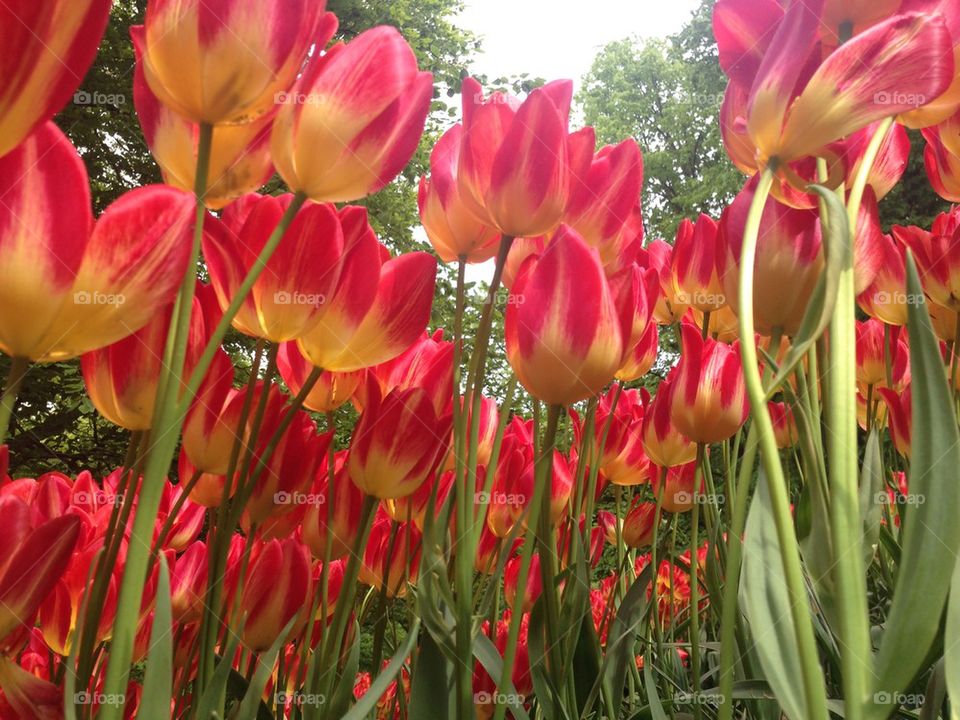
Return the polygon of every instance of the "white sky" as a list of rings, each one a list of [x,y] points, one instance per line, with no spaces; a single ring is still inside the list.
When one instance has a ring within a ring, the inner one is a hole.
[[[578,90],[582,78],[588,71],[597,52],[607,43],[632,36],[643,38],[664,37],[680,30],[698,4],[699,0],[507,0],[466,0],[464,11],[456,18],[459,25],[476,33],[482,39],[482,47],[471,66],[474,71],[494,78],[524,73],[549,80],[571,78]],[[479,265],[468,265],[467,281],[491,280],[494,264],[490,261]],[[426,242],[425,236],[420,228],[418,234]]]

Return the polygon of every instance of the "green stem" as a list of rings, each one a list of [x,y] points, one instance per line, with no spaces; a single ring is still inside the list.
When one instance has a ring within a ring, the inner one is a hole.
[[[8,374],[6,378],[2,395],[0,399],[0,445],[6,442],[10,422],[23,380],[30,366],[30,359],[20,357],[12,357]]]
[[[786,480],[781,464],[759,370],[753,313],[754,303],[754,274],[761,217],[773,182],[773,170],[768,166],[763,172],[753,198],[745,227],[740,259],[738,297],[741,352],[746,389],[758,435],[762,462],[766,475],[781,552],[785,581],[791,600],[791,613],[794,621],[797,647],[801,662],[802,680],[808,710],[813,720],[827,720],[826,695],[822,672],[819,664],[809,605],[792,517]]]
[[[541,505],[537,530],[542,588],[546,613],[546,630],[548,641],[548,655],[551,665],[550,671],[554,675],[556,687],[563,688],[562,663],[559,654],[559,643],[553,640],[561,637],[561,630],[559,626],[559,608],[555,580],[557,565],[556,544],[551,516],[553,455],[556,442],[556,433],[562,406],[550,405],[547,411],[547,426],[543,439],[539,462],[540,467],[534,468],[539,481],[545,487],[541,495]]]
[[[694,482],[694,502],[691,515],[690,554],[689,580],[690,586],[690,633],[692,674],[694,695],[695,700],[693,707],[694,720],[700,720],[702,711],[699,701],[699,694],[701,689],[700,676],[701,661],[699,641],[699,596],[698,551],[699,513],[700,502],[698,498],[701,484],[698,480],[702,477],[702,465],[705,448],[704,443],[698,443]],[[704,332],[708,322],[705,318]],[[704,317],[709,318],[709,313]]]

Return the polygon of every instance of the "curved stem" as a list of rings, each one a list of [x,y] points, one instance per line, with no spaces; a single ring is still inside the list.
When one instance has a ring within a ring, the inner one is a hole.
[[[6,442],[10,422],[23,380],[30,366],[29,358],[12,357],[9,370],[0,399],[0,445]]]

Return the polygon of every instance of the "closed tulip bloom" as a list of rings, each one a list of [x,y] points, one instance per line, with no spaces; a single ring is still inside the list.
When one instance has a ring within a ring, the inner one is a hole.
[[[419,71],[414,53],[400,33],[394,27],[378,26],[362,33],[346,44],[339,43],[309,63],[291,90],[291,102],[284,104],[277,114],[271,141],[273,158],[278,172],[290,188],[320,202],[346,202],[359,199],[384,187],[404,168],[418,146],[433,93],[431,73]]]
[[[555,81],[532,91],[523,103],[499,92],[484,100],[480,83],[468,77],[462,87],[464,133],[458,170],[460,191],[478,220],[509,236],[522,237],[551,233],[560,222],[567,206],[570,190],[570,162],[568,142],[568,120],[573,84],[568,80]]]
[[[647,455],[654,464],[663,467],[671,467],[684,464],[694,459],[696,454],[696,444],[681,432],[674,423],[672,418],[673,394],[682,392],[676,368],[661,382],[652,401],[645,410],[642,428],[643,445]]]
[[[92,220],[87,175],[76,151],[57,126],[47,122],[16,149],[0,159],[0,194],[4,199],[0,214],[0,349],[8,355],[43,361],[64,360],[112,343],[140,329],[174,298],[188,261],[195,201],[190,195],[162,186],[148,186],[126,193],[106,209],[94,225]]]
[[[870,316],[887,324],[901,326],[907,324],[908,302],[906,287],[905,253],[903,246],[888,235],[881,235],[878,247],[882,261],[873,282],[857,296],[857,301],[861,309]]]
[[[343,467],[337,469],[333,478],[333,493],[330,492],[329,469],[325,461],[317,469],[311,495],[324,501],[309,504],[303,520],[302,531],[303,539],[316,559],[324,560],[327,556],[335,560],[347,556],[356,535],[359,531],[363,494],[351,480]],[[328,549],[328,532],[331,541]]]
[[[954,311],[960,311],[960,210],[955,208],[949,213],[942,213],[935,218],[929,232],[914,226],[893,226],[892,232],[897,241],[913,253],[925,293],[935,302]]]
[[[951,343],[955,341],[956,337],[957,313],[936,303],[928,302],[927,307],[933,328],[938,338],[945,343]]]
[[[541,256],[547,245],[548,236],[537,236],[535,237],[518,237],[513,240],[504,266],[502,282],[503,287],[511,290],[523,266],[528,258]]]
[[[682,353],[677,369],[676,383],[672,397],[671,416],[679,431],[697,443],[712,443],[727,439],[736,433],[745,421],[750,408],[744,384],[741,359],[737,344],[730,346],[709,338],[703,340],[698,329],[691,324],[684,323],[681,327],[682,341]]]
[[[479,263],[488,260],[496,254],[500,237],[496,230],[480,221],[467,208],[460,194],[457,178],[463,127],[457,123],[444,133],[433,148],[430,158],[430,174],[421,178],[418,193],[418,206],[422,225],[433,248],[443,262],[453,262],[463,258],[466,262]]]
[[[422,388],[430,394],[434,407],[439,415],[451,409],[452,403],[453,363],[454,342],[443,340],[443,330],[439,329],[432,334],[424,332],[418,340],[400,355],[371,369],[370,376],[376,380],[380,386],[382,396],[395,389]],[[359,404],[364,405],[362,396]]]
[[[643,159],[636,141],[628,139],[614,146],[607,145],[594,154],[594,128],[587,127],[571,136],[570,140],[573,157],[579,152],[587,156],[581,160],[574,159],[569,201],[564,216],[564,222],[580,234],[590,245],[598,250],[604,265],[608,267],[617,261],[620,241],[627,239],[622,232],[638,203],[643,180]],[[577,149],[576,145],[583,145],[582,150]]]
[[[399,498],[412,493],[436,470],[443,457],[451,427],[451,414],[438,416],[427,392],[419,388],[396,390],[382,397],[378,388],[372,380],[367,394],[367,404],[353,434],[348,462],[348,469],[351,479],[366,494],[383,499]]]
[[[197,472],[221,475],[227,472],[230,455],[239,423],[239,409],[235,397],[240,393],[233,388],[234,368],[226,352],[220,351],[215,354],[209,370],[195,397],[185,420],[182,433],[182,448],[190,463]]]
[[[635,262],[612,274],[608,270],[607,275],[614,301],[624,329],[623,336],[623,354],[621,358],[621,366],[628,361],[637,345],[641,343],[649,327],[659,293],[659,279],[656,271],[649,268],[645,269]]]
[[[214,5],[198,0],[150,0],[146,11],[143,56],[144,73],[151,90],[165,104],[190,121],[214,125],[247,122],[267,112],[293,83],[312,45],[322,49],[336,29],[336,18],[324,12],[325,3],[306,0],[225,0]]]
[[[350,400],[355,392],[362,384],[366,376],[365,370],[350,372],[323,371],[304,401],[304,407],[316,412],[323,413],[332,412]],[[279,372],[292,394],[298,395],[313,369],[313,365],[304,357],[295,341],[281,344],[278,354],[277,362]]]
[[[600,399],[596,417],[595,431],[598,444],[606,431],[606,442],[602,449],[600,470],[611,483],[625,486],[642,484],[650,480],[650,462],[644,451],[641,432],[644,413],[644,404],[649,402],[649,396],[644,389],[641,393],[634,389],[623,390],[611,415],[611,408],[617,390],[612,389]]]
[[[367,222],[366,209],[348,205],[339,212],[344,235],[343,267],[337,286],[324,304],[319,320],[299,341],[301,351],[315,367],[341,372],[354,371],[380,364],[396,357],[412,345],[426,328],[432,307],[437,265],[434,257],[422,252],[408,253],[391,258],[378,240]]]
[[[656,503],[639,501],[639,499],[634,502],[624,518],[621,530],[621,538],[626,546],[635,549],[640,549],[651,545],[655,525],[656,509]]]
[[[891,361],[891,378],[895,390],[900,388],[909,372],[909,351],[904,335],[899,327],[888,327],[885,332],[885,325],[878,320],[871,318],[865,321],[856,323],[856,378],[861,391],[865,394],[868,386],[887,387],[886,357],[888,353]],[[888,351],[885,334],[889,334],[890,338]]]
[[[791,208],[770,197],[766,203],[761,217],[754,276],[754,319],[757,331],[764,335],[771,335],[776,329],[790,336],[797,332],[824,264],[820,225],[815,211]],[[726,249],[726,264],[723,276],[726,298],[735,312],[739,312],[738,295],[740,256],[747,214],[755,192],[757,181],[756,175],[745,186],[733,202],[724,212],[720,222],[720,229]]]
[[[898,392],[888,388],[881,388],[877,390],[885,402],[888,410],[888,421],[891,439],[896,449],[901,455],[909,460],[911,456],[912,442],[912,420],[911,389],[908,384],[902,391]]]
[[[277,343],[301,337],[318,321],[340,278],[344,241],[338,215],[331,205],[308,203],[297,214],[233,321],[235,327],[246,334]],[[228,207],[220,220],[210,219],[204,233],[203,248],[212,283],[222,308],[226,309],[292,200],[292,194],[274,197],[250,193]]]
[[[4,51],[0,60],[0,74],[4,79],[3,90],[0,94],[0,157],[8,153],[45,121],[53,117],[67,102],[82,80],[93,60],[107,24],[112,3],[108,0],[93,0],[86,2],[71,0],[52,0],[40,3],[23,0],[14,0],[0,5],[0,22]]]
[[[184,553],[177,558],[170,571],[171,595],[171,607],[174,620],[184,624],[200,620],[203,612],[207,581],[207,568],[208,552],[206,544],[202,541],[196,541],[188,547]]]
[[[627,355],[623,361],[615,376],[619,380],[627,382],[641,378],[650,371],[656,360],[659,348],[659,326],[654,322],[649,323],[640,340]]]
[[[719,271],[723,259],[723,246],[718,243],[717,223],[707,215],[701,214],[695,224],[687,219],[682,220],[678,229],[672,255],[672,279],[676,296],[684,305],[689,305],[702,312],[710,312],[718,310],[727,304],[723,283]]]
[[[255,652],[263,652],[269,648],[292,619],[297,618],[290,635],[295,636],[306,622],[312,591],[312,580],[310,556],[305,546],[294,539],[270,540],[258,549],[250,563],[250,567],[240,598],[240,612],[247,614],[241,635],[244,646]]]
[[[924,129],[922,133],[927,144],[924,153],[924,162],[929,181],[935,192],[941,197],[951,202],[960,202],[960,111],[941,123]]]
[[[655,239],[646,248],[649,267],[655,270],[659,278],[661,293],[658,297],[654,311],[654,317],[657,323],[663,325],[669,325],[679,321],[689,306],[679,300],[672,279],[672,263],[673,247],[661,239]]]
[[[412,580],[417,577],[422,541],[422,536],[414,525],[406,522],[396,523],[396,531],[391,530],[394,522],[381,508],[375,518],[367,543],[358,579],[376,589],[383,589],[389,598],[406,596],[408,578]]]
[[[488,529],[497,537],[506,538],[520,519],[528,500],[525,493],[534,483],[533,476],[534,470],[532,448],[517,434],[508,429],[504,436],[495,476],[488,502],[486,521]]]
[[[267,182],[274,173],[269,151],[270,132],[274,113],[272,109],[251,122],[231,125],[220,125],[213,127],[204,203],[210,209],[220,209],[242,195],[255,190]],[[144,74],[142,61],[144,28],[137,25],[130,30],[137,58],[133,84],[135,108],[146,143],[160,168],[165,183],[189,192],[194,190],[199,140],[199,126],[160,101],[149,87]]]
[[[515,284],[511,296],[515,301],[508,304],[504,324],[508,359],[522,385],[535,397],[550,404],[567,405],[584,399],[600,391],[613,377],[621,362],[623,350],[624,323],[618,316],[610,288],[596,253],[572,230],[561,226],[544,255],[527,265]]]
[[[699,499],[694,496],[703,492],[703,479],[699,491],[694,490],[696,470],[696,462],[694,461],[666,469],[665,477],[662,468],[654,468],[651,474],[652,478],[651,482],[654,495],[659,498],[663,510],[674,513],[688,512]]]
[[[770,401],[767,407],[773,424],[775,440],[778,448],[783,449],[795,446],[799,439],[796,423],[792,407],[785,402],[778,402]]]
[[[540,558],[538,553],[534,553],[531,557],[527,581],[523,588],[520,608],[522,613],[529,613],[542,593],[542,573],[540,567]],[[512,609],[515,607],[522,558],[517,555],[508,560],[504,569],[504,596],[507,606]]]

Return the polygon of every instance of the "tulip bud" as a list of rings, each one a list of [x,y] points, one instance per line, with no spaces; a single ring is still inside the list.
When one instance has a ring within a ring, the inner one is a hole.
[[[609,285],[596,252],[569,228],[561,227],[543,256],[527,265],[514,285],[504,322],[508,359],[522,385],[539,400],[556,405],[567,405],[584,399],[598,392],[613,378],[623,356],[623,336],[628,328],[618,316]]]
[[[679,431],[697,443],[711,443],[725,440],[734,435],[745,422],[749,409],[743,378],[742,365],[737,344],[730,346],[708,338],[704,341],[695,326],[685,323],[681,327],[683,344],[681,358],[677,368],[676,386],[672,396],[671,416]]]
[[[190,545],[187,549],[173,564],[170,571],[171,595],[171,607],[174,620],[185,624],[200,620],[202,616],[206,591],[208,552],[206,544],[201,540]]]
[[[278,172],[291,190],[302,193],[319,202],[350,202],[376,192],[390,182],[405,166],[416,149],[423,130],[433,91],[431,73],[418,71],[416,57],[407,42],[394,27],[378,26],[362,33],[346,44],[338,43],[309,63],[292,88],[290,96],[295,102],[284,104],[276,116],[272,138],[272,153]]]
[[[931,232],[912,226],[908,227],[894,226],[892,232],[897,241],[913,253],[925,293],[935,302],[956,312],[960,310],[960,221],[960,210],[955,208],[951,213],[942,213],[934,219]]]
[[[451,429],[451,415],[438,416],[427,392],[419,388],[393,391],[382,398],[375,382],[369,381],[367,404],[354,430],[348,462],[349,473],[352,480],[364,493],[383,499],[403,497],[412,493],[436,470],[446,451],[447,439]]]
[[[413,579],[417,577],[422,540],[421,534],[412,523],[399,523],[392,521],[386,513],[381,510],[375,518],[365,551],[359,577],[360,581],[386,591],[388,597],[403,597],[407,590],[407,578]]]
[[[462,125],[457,124],[446,131],[436,143],[430,157],[430,175],[421,178],[418,195],[418,205],[421,221],[431,244],[443,262],[452,262],[462,258],[467,262],[478,263],[488,260],[496,254],[500,237],[495,229],[482,223],[469,211],[460,195],[457,179],[461,141],[463,134]]]
[[[540,558],[538,553],[534,553],[531,558],[526,585],[522,588],[522,597],[521,612],[529,613],[542,593],[542,575],[540,567]],[[515,605],[517,589],[522,560],[518,555],[508,561],[504,570],[504,597],[508,608],[514,609]]]
[[[601,471],[608,480],[617,485],[637,485],[647,482],[650,478],[650,462],[643,449],[641,432],[644,413],[644,402],[649,402],[649,396],[644,389],[643,395],[636,390],[622,390],[611,419],[611,408],[616,391],[611,389],[601,400],[597,410],[595,427],[596,439],[598,445],[606,431],[606,442],[601,453]]]
[[[656,270],[659,280],[661,293],[658,297],[654,311],[654,317],[657,323],[664,325],[670,325],[678,322],[687,310],[687,306],[678,298],[672,278],[672,261],[673,247],[662,240],[658,239],[650,243],[646,249],[649,268]]]
[[[272,645],[286,626],[294,617],[298,618],[288,637],[296,636],[306,621],[306,608],[309,604],[312,591],[312,582],[310,558],[305,546],[293,539],[269,541],[259,548],[251,562],[249,572],[240,598],[240,611],[246,614],[246,620],[242,632],[242,642],[253,652],[263,652]]]
[[[708,216],[702,213],[695,225],[687,219],[682,220],[678,229],[672,255],[672,279],[676,297],[683,303],[703,312],[710,312],[718,310],[728,304],[718,270],[724,260],[723,247],[718,241],[717,223]]]
[[[891,325],[905,325],[907,321],[908,299],[906,291],[905,248],[888,235],[881,235],[878,246],[882,261],[873,282],[858,296],[857,301],[862,310],[872,317]]]
[[[664,469],[654,468],[651,474],[651,482],[654,495],[659,498],[663,510],[674,513],[688,512],[698,500],[697,496],[703,491],[703,479],[699,489],[695,490],[696,461]]]
[[[532,91],[522,104],[514,98],[497,93],[484,100],[480,83],[468,77],[462,87],[464,132],[458,169],[458,181],[462,196],[478,220],[512,237],[526,237],[550,233],[561,221],[570,193],[570,160],[568,144],[568,118],[573,84],[567,80],[555,81]]]
[[[350,551],[352,542],[359,530],[363,495],[357,487],[350,479],[345,469],[338,467],[333,478],[333,494],[330,493],[329,470],[325,462],[317,470],[311,494],[324,500],[308,506],[303,520],[302,531],[303,539],[316,559],[324,560],[328,557],[333,560],[346,557]],[[329,535],[330,547],[326,546]]]
[[[655,323],[650,323],[637,343],[623,361],[615,376],[619,380],[627,382],[641,378],[652,369],[657,357],[659,348],[659,326]]]
[[[0,6],[0,26],[6,51],[0,61],[0,74],[4,79],[5,92],[0,105],[0,158],[18,145],[43,122],[52,118],[68,101],[80,83],[94,59],[109,18],[111,0],[95,0],[79,3],[72,0],[50,0],[42,3],[16,2]],[[81,91],[78,95],[80,102],[86,94]]]
[[[671,467],[684,464],[693,460],[696,454],[696,445],[676,427],[672,418],[673,394],[683,392],[675,369],[660,384],[652,401],[645,409],[642,427],[643,446],[647,455],[654,464],[663,467]]]
[[[654,531],[656,515],[656,504],[648,502],[641,502],[637,499],[624,517],[621,532],[621,538],[627,547],[638,549],[648,546],[652,541]]]
[[[791,406],[784,402],[776,402],[770,401],[767,406],[773,424],[775,440],[778,448],[783,449],[793,447],[799,440],[796,420]]]
[[[909,460],[911,456],[912,442],[912,420],[911,389],[908,384],[902,391],[898,393],[888,388],[879,388],[878,391],[886,403],[888,410],[889,426],[891,439],[896,449],[901,455]]]
[[[366,376],[366,370],[351,372],[343,372],[323,371],[304,400],[304,406],[314,412],[325,413],[332,412],[351,399],[354,393],[362,384]],[[295,341],[281,344],[278,352],[277,363],[279,372],[292,394],[298,395],[313,369],[313,367],[300,351]]]
[[[261,0],[229,0],[210,6],[199,0],[153,0],[147,8],[143,49],[143,70],[150,88],[161,101],[192,122],[215,125],[248,122],[266,112],[284,97],[299,72],[311,46],[324,47],[336,29],[336,17],[324,12],[325,3],[302,0],[265,1]]]

